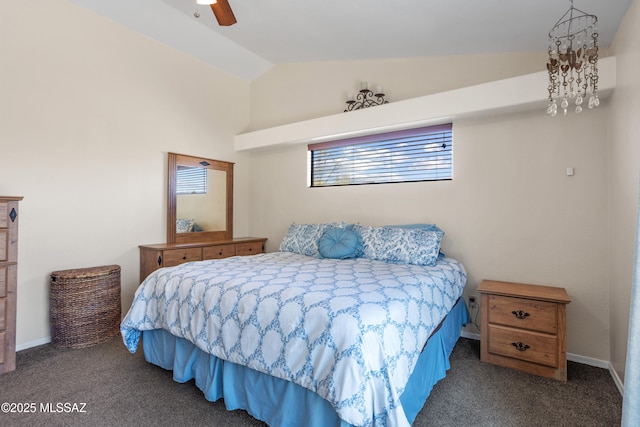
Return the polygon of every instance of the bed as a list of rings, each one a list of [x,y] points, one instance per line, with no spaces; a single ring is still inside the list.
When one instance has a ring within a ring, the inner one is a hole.
[[[440,231],[391,227],[346,227],[342,224],[327,224],[312,232],[297,233],[293,223],[278,251],[260,255],[194,262],[157,270],[144,280],[136,292],[133,303],[121,325],[123,341],[130,352],[135,352],[141,339],[146,361],[173,371],[174,381],[185,382],[193,379],[209,401],[223,399],[228,410],[241,409],[272,426],[409,426],[424,404],[434,384],[444,377],[449,367],[448,358],[469,316],[461,297],[466,281],[466,272],[460,263],[439,253]],[[341,243],[339,253],[322,251],[323,238],[330,232],[355,238],[355,249],[344,254],[345,238],[332,240]],[[384,242],[382,252],[376,242]]]

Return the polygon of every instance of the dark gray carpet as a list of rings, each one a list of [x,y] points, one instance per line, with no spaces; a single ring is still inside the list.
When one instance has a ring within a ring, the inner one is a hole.
[[[227,411],[222,401],[208,403],[193,382],[182,384],[175,383],[170,372],[146,363],[140,349],[134,356],[127,351],[118,336],[103,344],[84,349],[59,349],[46,345],[17,353],[17,371],[0,376],[0,401],[18,404],[35,404],[35,413],[0,413],[0,426],[226,426],[265,426],[242,411]],[[479,362],[479,342],[463,338],[458,342],[451,356],[452,367],[445,379],[436,384],[425,406],[413,426],[620,426],[622,398],[607,370],[569,362],[567,384]],[[64,412],[73,409],[75,404],[87,403],[82,413]],[[40,407],[46,405],[62,412],[42,412]]]

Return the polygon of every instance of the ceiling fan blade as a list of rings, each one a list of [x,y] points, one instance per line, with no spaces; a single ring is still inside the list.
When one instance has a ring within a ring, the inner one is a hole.
[[[220,26],[229,26],[234,24],[237,22],[232,10],[227,0],[217,0],[217,2],[210,5],[211,8]]]

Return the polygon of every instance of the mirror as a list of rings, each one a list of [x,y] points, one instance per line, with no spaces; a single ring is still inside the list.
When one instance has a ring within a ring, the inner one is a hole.
[[[167,237],[167,243],[191,243],[226,240],[232,239],[233,199],[233,163],[184,155],[169,152],[168,159]]]

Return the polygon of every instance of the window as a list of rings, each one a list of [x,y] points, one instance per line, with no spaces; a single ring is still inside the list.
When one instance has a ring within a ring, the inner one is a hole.
[[[194,167],[178,165],[176,173],[176,194],[207,194],[207,168]]]
[[[440,125],[321,143],[308,145],[309,157],[310,187],[319,187],[366,184],[448,180],[452,179],[452,124]]]

